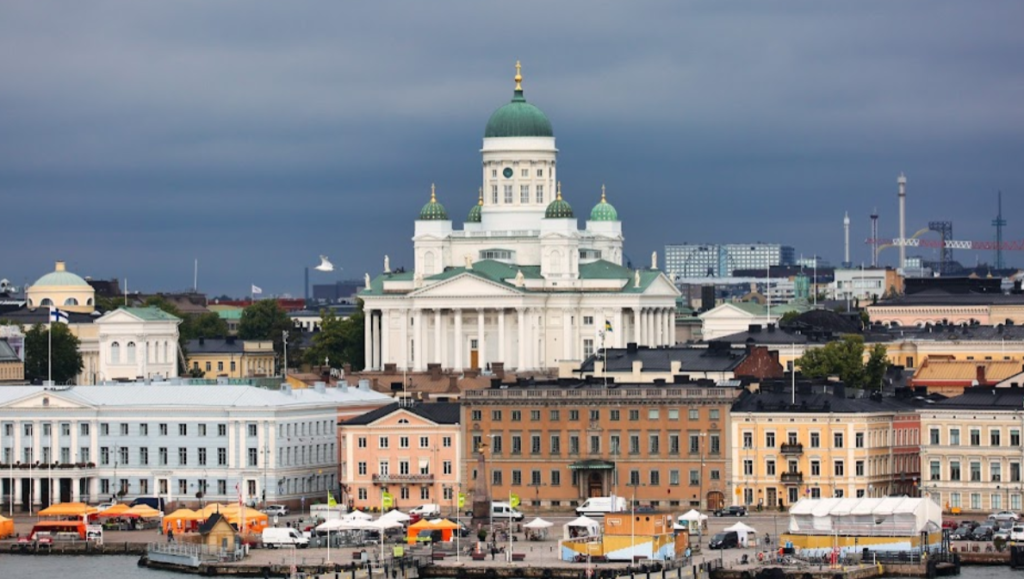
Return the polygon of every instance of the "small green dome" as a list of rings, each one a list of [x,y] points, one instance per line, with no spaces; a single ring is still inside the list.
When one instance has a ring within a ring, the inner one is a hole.
[[[602,185],[602,194],[600,202],[592,209],[590,216],[590,221],[618,221],[618,217],[617,212],[613,205],[607,202],[605,194],[604,188]]]
[[[558,185],[556,199],[549,204],[546,209],[545,214],[545,219],[565,219],[574,218],[574,214],[570,205],[562,198],[560,182]]]
[[[36,281],[32,286],[47,287],[89,287],[88,282],[76,274],[66,270],[64,261],[56,261],[55,271],[45,274]]]
[[[445,221],[449,220],[447,213],[443,205],[436,201],[435,187],[432,184],[431,198],[428,203],[424,205],[419,214],[418,220],[425,221],[437,220],[441,221]]]
[[[477,204],[472,207],[468,215],[466,222],[469,223],[481,223],[482,218],[481,213],[483,202],[482,190],[481,188],[479,200]]]
[[[551,122],[539,108],[527,102],[523,94],[521,83],[520,65],[517,61],[516,85],[512,101],[498,109],[492,114],[485,128],[484,138],[505,137],[553,137],[553,132]]]

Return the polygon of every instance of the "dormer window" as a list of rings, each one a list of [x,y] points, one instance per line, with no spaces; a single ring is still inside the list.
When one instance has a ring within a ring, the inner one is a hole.
[[[579,257],[581,261],[598,260],[602,258],[602,254],[601,250],[591,249],[579,249]]]
[[[510,250],[500,249],[488,249],[479,251],[479,260],[493,260],[505,262],[512,262],[514,258],[514,252]]]

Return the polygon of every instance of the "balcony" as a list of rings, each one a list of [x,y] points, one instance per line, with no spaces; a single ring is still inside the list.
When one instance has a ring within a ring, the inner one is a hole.
[[[802,484],[803,480],[803,476],[802,472],[785,472],[781,474],[781,482],[784,484]]]
[[[796,443],[792,444],[788,443],[783,443],[781,446],[781,454],[789,456],[798,456],[803,454],[803,445],[800,443]]]
[[[434,481],[434,474],[375,474],[371,476],[373,484],[432,484]]]

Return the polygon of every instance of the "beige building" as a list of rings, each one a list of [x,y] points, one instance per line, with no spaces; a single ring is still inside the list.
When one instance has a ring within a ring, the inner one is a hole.
[[[1024,388],[973,388],[958,396],[930,405],[920,410],[922,435],[921,460],[923,475],[922,491],[927,493],[948,512],[959,510],[985,513],[1005,509],[1020,511],[1022,507],[1022,485],[1021,470],[1024,458],[1021,434],[1024,429]]]
[[[95,291],[83,278],[66,270],[65,261],[56,261],[55,270],[43,276],[25,290],[29,308],[44,308],[52,306],[71,312],[82,313],[92,313],[95,309]]]
[[[22,383],[24,380],[24,363],[10,345],[6,339],[0,339],[0,384],[9,383]]]
[[[917,446],[916,417],[911,406],[894,399],[846,398],[841,386],[826,394],[820,393],[820,387],[815,387],[816,394],[802,388],[795,395],[789,390],[748,394],[734,404],[731,413],[729,455],[733,477],[729,484],[733,504],[767,507],[790,506],[802,498],[831,498],[884,496],[910,488],[918,470],[914,456]],[[900,420],[909,414],[914,420]]]

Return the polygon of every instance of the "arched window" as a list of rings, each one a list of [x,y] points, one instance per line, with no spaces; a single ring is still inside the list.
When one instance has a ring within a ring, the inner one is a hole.
[[[40,301],[40,307],[48,307],[53,305],[53,301],[49,298],[45,298]]]
[[[67,306],[78,306],[79,304],[77,299],[73,297],[69,297],[64,301],[64,305]]]
[[[126,363],[133,364],[136,362],[136,346],[134,342],[128,342],[127,347]]]
[[[561,253],[557,250],[550,253],[550,261],[551,271],[557,274],[561,272]]]
[[[115,341],[111,343],[110,350],[110,364],[120,364],[120,347],[119,343]]]
[[[164,340],[163,345],[163,355],[162,362],[165,363],[169,362],[168,353],[168,342]]]
[[[91,306],[95,305],[94,304],[94,302],[93,298],[88,298],[90,299],[87,299],[86,305]]]
[[[434,268],[434,254],[430,251],[425,252],[423,261],[424,261],[424,274],[431,275],[435,273]]]

